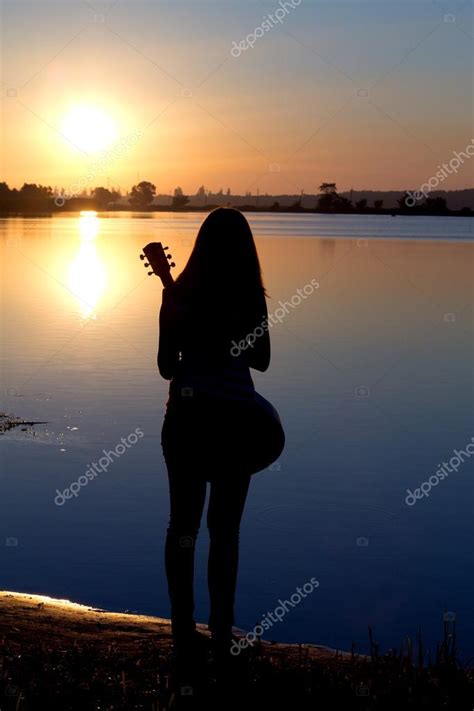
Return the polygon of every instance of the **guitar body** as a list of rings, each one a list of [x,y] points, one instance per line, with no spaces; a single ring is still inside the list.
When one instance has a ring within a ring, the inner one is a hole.
[[[285,442],[285,433],[278,412],[272,404],[257,392],[255,392],[255,403],[249,410],[245,422],[245,429],[244,436],[236,447],[235,456],[242,460],[242,469],[248,473],[253,474],[267,468],[279,458],[284,448]]]
[[[168,466],[183,471],[194,471],[210,481],[232,474],[245,474],[252,475],[267,468],[279,458],[285,443],[284,431],[276,409],[262,396],[255,392],[255,397],[247,401],[205,396],[196,396],[169,402],[162,431],[162,448]]]

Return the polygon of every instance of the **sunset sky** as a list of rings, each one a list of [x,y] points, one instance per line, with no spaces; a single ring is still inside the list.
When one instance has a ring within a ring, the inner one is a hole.
[[[231,188],[232,192],[315,193],[321,181],[336,181],[339,189],[414,189],[436,172],[438,166],[466,148],[473,138],[472,67],[473,37],[471,1],[393,0],[299,1],[285,3],[238,0],[147,2],[139,0],[60,0],[2,0],[2,109],[1,179],[18,188],[24,181],[67,187],[89,174],[86,188],[109,184],[126,189],[143,178],[152,181],[162,193],[179,186],[192,195],[202,183],[214,190]],[[442,184],[445,189],[472,187],[473,164],[466,163]],[[139,138],[107,160],[99,173],[90,165],[131,135]],[[230,52],[254,32],[255,46]],[[269,20],[280,7],[281,22]]]

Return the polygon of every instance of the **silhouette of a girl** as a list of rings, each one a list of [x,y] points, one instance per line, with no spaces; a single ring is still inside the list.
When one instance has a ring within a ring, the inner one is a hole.
[[[162,435],[162,446],[168,472],[170,497],[170,517],[165,550],[165,562],[171,606],[172,631],[176,650],[192,648],[199,636],[195,628],[193,585],[194,551],[209,481],[210,489],[207,522],[210,538],[208,565],[208,583],[210,598],[209,626],[214,644],[224,655],[231,645],[239,546],[239,528],[251,477],[235,455],[243,443],[245,423],[249,427],[249,405],[256,394],[249,367],[265,372],[270,362],[270,343],[268,329],[261,329],[252,347],[232,350],[232,344],[238,343],[266,321],[268,316],[259,260],[249,223],[239,211],[231,208],[218,208],[208,215],[200,229],[188,263],[173,285],[164,289],[160,318],[158,365],[161,376],[171,381]]]

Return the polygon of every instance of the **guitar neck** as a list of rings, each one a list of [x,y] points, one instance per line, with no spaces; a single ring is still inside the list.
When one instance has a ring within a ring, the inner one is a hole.
[[[161,280],[165,289],[166,288],[173,286],[175,282],[170,272],[166,272],[165,274],[160,275]]]

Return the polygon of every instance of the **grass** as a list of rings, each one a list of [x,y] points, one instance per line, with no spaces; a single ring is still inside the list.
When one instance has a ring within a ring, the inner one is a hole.
[[[69,607],[47,598],[1,593],[0,599],[0,711],[146,711],[171,711],[175,709],[284,709],[299,711],[336,708],[385,711],[411,709],[471,711],[474,705],[474,669],[462,667],[457,659],[455,623],[445,620],[443,637],[432,657],[425,651],[421,634],[416,640],[406,639],[399,649],[381,653],[369,627],[370,655],[357,655],[354,644],[350,654],[308,645],[286,645],[261,641],[231,660],[231,668],[224,679],[220,679],[212,662],[201,657],[196,663],[194,679],[178,678],[174,669],[169,621],[134,615],[108,613],[78,606]]]

